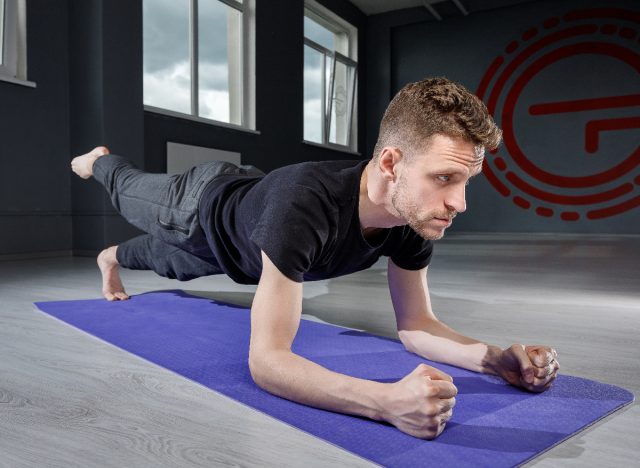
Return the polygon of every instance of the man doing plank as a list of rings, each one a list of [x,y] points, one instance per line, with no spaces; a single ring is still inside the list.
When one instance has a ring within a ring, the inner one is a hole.
[[[336,277],[366,269],[383,256],[388,256],[388,282],[400,338],[406,349],[425,358],[478,372],[499,375],[511,384],[537,393],[548,389],[556,377],[559,367],[555,350],[546,346],[525,346],[519,343],[504,349],[463,336],[441,322],[431,308],[426,276],[434,240],[441,238],[457,214],[466,211],[465,188],[470,180],[481,172],[485,149],[497,148],[502,136],[483,103],[462,86],[440,77],[406,85],[393,99],[385,113],[371,160],[307,162],[279,168],[266,175],[252,167],[216,162],[199,165],[180,175],[147,174],[135,168],[131,163],[101,147],[72,160],[72,170],[84,179],[92,176],[106,188],[115,207],[129,222],[148,233],[104,250],[97,259],[103,276],[103,294],[107,300],[127,300],[117,268],[153,270],[163,276],[182,280],[223,273],[242,284],[259,284],[251,307],[250,372],[256,384],[273,394],[314,407],[386,421],[414,437],[430,439],[439,436],[452,414],[457,390],[450,376],[425,364],[395,383],[380,383],[335,373],[290,351],[300,323],[303,282]]]

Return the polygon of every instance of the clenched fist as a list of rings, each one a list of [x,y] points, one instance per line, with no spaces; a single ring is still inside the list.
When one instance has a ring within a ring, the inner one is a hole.
[[[424,439],[433,439],[441,433],[452,415],[457,389],[453,384],[453,379],[445,373],[425,364],[419,364],[416,369],[399,381],[389,385],[389,391],[383,404],[385,409],[383,419],[397,427],[401,431],[416,437]]]
[[[515,344],[510,347],[502,351],[498,359],[498,364],[495,371],[508,382],[513,385],[522,387],[533,392],[542,392],[548,389],[556,378],[560,367],[557,358],[557,352],[551,347],[538,345],[534,346],[526,346],[519,344]]]

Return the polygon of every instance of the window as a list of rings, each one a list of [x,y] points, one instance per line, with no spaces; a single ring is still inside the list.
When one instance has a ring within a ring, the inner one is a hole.
[[[357,115],[355,103],[357,96],[357,29],[314,1],[307,0],[305,8],[304,27],[304,140],[330,146],[338,145],[356,151],[356,123]]]
[[[144,102],[146,108],[156,112],[190,116],[191,118],[211,120],[251,128],[255,127],[253,107],[254,84],[253,69],[253,0],[143,0],[143,68]]]
[[[34,86],[34,83],[26,82],[26,4],[25,0],[0,0],[0,79]]]

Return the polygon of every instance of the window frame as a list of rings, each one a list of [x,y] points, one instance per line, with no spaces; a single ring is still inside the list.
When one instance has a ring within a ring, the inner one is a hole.
[[[6,0],[0,0],[0,66],[4,65],[4,46],[5,42],[4,33],[5,27],[4,29],[5,17],[6,17],[5,13],[6,7],[5,8]]]
[[[148,104],[144,104],[144,110],[153,113],[176,117],[208,124],[248,131],[256,134],[255,115],[255,0],[215,0],[241,12],[242,18],[240,36],[240,57],[228,60],[240,60],[239,79],[230,76],[229,82],[230,116],[231,122],[221,121],[199,115],[199,33],[198,0],[189,0],[189,51],[190,73],[190,114],[155,106]],[[234,112],[240,114],[240,124],[234,123],[232,116]]]
[[[26,0],[2,0],[2,6],[4,7],[0,19],[2,26],[0,30],[2,37],[0,53],[2,54],[2,59],[0,63],[0,81],[23,85],[31,87],[35,87],[35,83],[27,81],[26,40]]]
[[[357,60],[358,44],[358,29],[314,0],[305,0],[304,16],[310,19],[338,36],[338,43],[333,51],[317,43],[303,34],[303,44],[323,54],[322,87],[322,109],[321,128],[322,142],[306,140],[303,134],[303,142],[310,144],[348,152],[357,153],[357,137],[358,111],[357,107],[358,81],[358,64]],[[353,87],[348,105],[349,121],[349,132],[346,145],[331,142],[331,121],[333,101],[333,89],[335,82],[335,68],[337,61],[354,68]],[[328,58],[330,62],[329,83],[329,90],[326,85],[326,70]]]

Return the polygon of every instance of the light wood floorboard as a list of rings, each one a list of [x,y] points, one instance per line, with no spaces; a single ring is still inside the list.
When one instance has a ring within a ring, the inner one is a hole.
[[[32,302],[100,297],[100,276],[93,259],[74,257],[0,261],[0,467],[291,466],[373,466],[367,461],[75,329],[37,311]],[[437,243],[435,256],[428,275],[434,309],[442,321],[470,336],[503,346],[516,342],[551,344],[558,349],[563,372],[625,387],[636,395],[640,394],[640,236],[547,236],[458,234]],[[304,317],[396,337],[395,322],[386,283],[386,261],[381,261],[368,271],[328,281],[305,284]],[[570,467],[636,466],[640,453],[640,412],[636,403],[539,457],[529,465],[539,467],[565,466]],[[196,294],[250,307],[255,287],[237,285],[225,276],[203,278],[183,283],[158,277],[151,272],[123,271],[123,279],[131,295],[159,289],[181,289]]]

